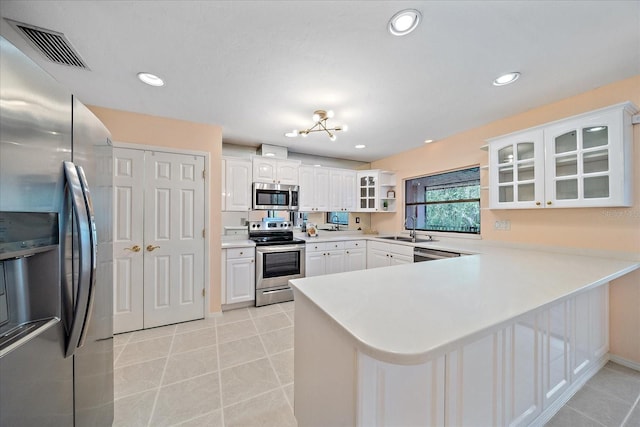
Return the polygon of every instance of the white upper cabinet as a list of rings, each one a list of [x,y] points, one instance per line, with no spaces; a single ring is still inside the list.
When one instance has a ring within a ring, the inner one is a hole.
[[[247,211],[251,210],[252,164],[250,160],[241,159],[225,158],[223,162],[223,211]]]
[[[638,110],[632,103],[624,103],[566,119],[528,130],[489,140],[489,163],[490,175],[489,192],[491,209],[594,207],[611,206],[631,206],[632,156],[632,128],[631,117]]]
[[[330,202],[329,211],[336,211],[351,212],[356,211],[356,170],[340,169],[330,169]]]
[[[396,175],[392,172],[377,170],[357,171],[357,210],[360,212],[396,212],[395,188],[396,184]]]
[[[295,185],[299,184],[298,176],[299,172],[300,162],[295,160],[273,159],[261,157],[253,157],[253,178],[254,182],[271,183],[280,184]]]
[[[329,211],[329,169],[327,168],[308,166],[300,166],[299,171],[299,211],[306,212],[322,212]]]

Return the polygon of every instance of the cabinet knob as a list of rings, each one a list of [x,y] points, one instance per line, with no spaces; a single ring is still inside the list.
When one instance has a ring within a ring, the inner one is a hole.
[[[254,259],[251,259],[251,263],[254,263]]]
[[[386,254],[386,257],[389,257],[389,254]]]
[[[547,205],[552,205],[552,202],[551,201],[547,201]]]
[[[346,254],[349,254],[351,252],[347,251],[346,250]]]
[[[241,250],[240,255],[243,255],[243,252]]]
[[[130,248],[124,248],[124,250],[133,251],[131,252],[136,252],[136,253],[140,251],[141,250],[140,246],[136,245],[135,245]]]
[[[537,205],[535,206],[540,206],[541,205],[541,201],[540,203],[539,201],[535,203]]]

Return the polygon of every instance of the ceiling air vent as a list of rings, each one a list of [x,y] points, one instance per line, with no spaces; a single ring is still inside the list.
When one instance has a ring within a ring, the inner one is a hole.
[[[34,48],[51,61],[58,64],[76,67],[85,69],[89,69],[64,34],[50,30],[19,22],[7,19],[8,22],[32,44]]]

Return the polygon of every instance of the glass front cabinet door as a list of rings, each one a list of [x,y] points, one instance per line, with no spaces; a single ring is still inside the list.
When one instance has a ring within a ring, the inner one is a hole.
[[[492,144],[490,150],[490,208],[494,209],[523,208],[534,208],[541,205],[544,195],[544,165],[543,134],[542,130],[532,130],[507,136]]]
[[[516,133],[489,140],[489,193],[490,209],[591,207],[616,206],[631,206],[632,156],[632,115],[638,110],[632,103],[624,103]]]
[[[629,182],[631,178],[624,173],[631,168],[625,166],[625,161],[631,161],[629,147],[625,147],[623,131],[624,118],[620,111],[609,111],[582,118],[570,120],[545,128],[546,200],[547,206],[568,207],[630,206]]]
[[[358,193],[358,212],[374,212],[378,211],[378,199],[379,197],[378,192],[379,188],[378,181],[379,177],[377,171],[365,171],[357,173],[358,187],[357,189]]]

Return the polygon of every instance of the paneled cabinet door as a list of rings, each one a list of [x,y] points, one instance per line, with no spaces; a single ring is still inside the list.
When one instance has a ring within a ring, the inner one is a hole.
[[[367,248],[367,269],[382,267],[386,267],[391,265],[391,261],[389,256],[389,252],[378,249],[372,248]]]
[[[298,161],[278,160],[276,173],[278,184],[299,185],[299,174],[298,170],[300,166],[300,162]]]
[[[345,249],[345,262],[344,271],[355,271],[362,270],[366,269],[366,248],[359,248],[355,249]]]
[[[228,258],[226,262],[226,303],[230,304],[247,301],[255,300],[255,266],[254,257],[248,258]]]
[[[301,166],[299,169],[300,194],[299,195],[299,210],[306,212],[322,212],[329,211],[329,168],[306,166]]]
[[[544,207],[545,196],[544,189],[545,182],[544,169],[544,146],[543,131],[538,129],[511,135],[491,143],[489,148],[490,166],[490,208],[495,209]]]
[[[277,175],[277,163],[275,159],[260,158],[258,157],[253,159],[252,163],[253,173],[253,182],[276,183]]]
[[[331,250],[326,253],[325,274],[331,274],[344,272],[345,254],[345,250]]]
[[[330,169],[330,202],[329,211],[334,211],[351,212],[356,210],[356,172],[354,171],[343,169]]]
[[[326,252],[322,251],[316,252],[307,252],[305,262],[305,276],[310,277],[324,275],[325,273],[325,256]]]
[[[241,211],[246,212],[251,209],[252,199],[251,195],[252,181],[252,164],[250,160],[236,159],[229,158],[224,160],[225,167],[224,170],[224,197],[225,201],[223,206],[225,211]]]

